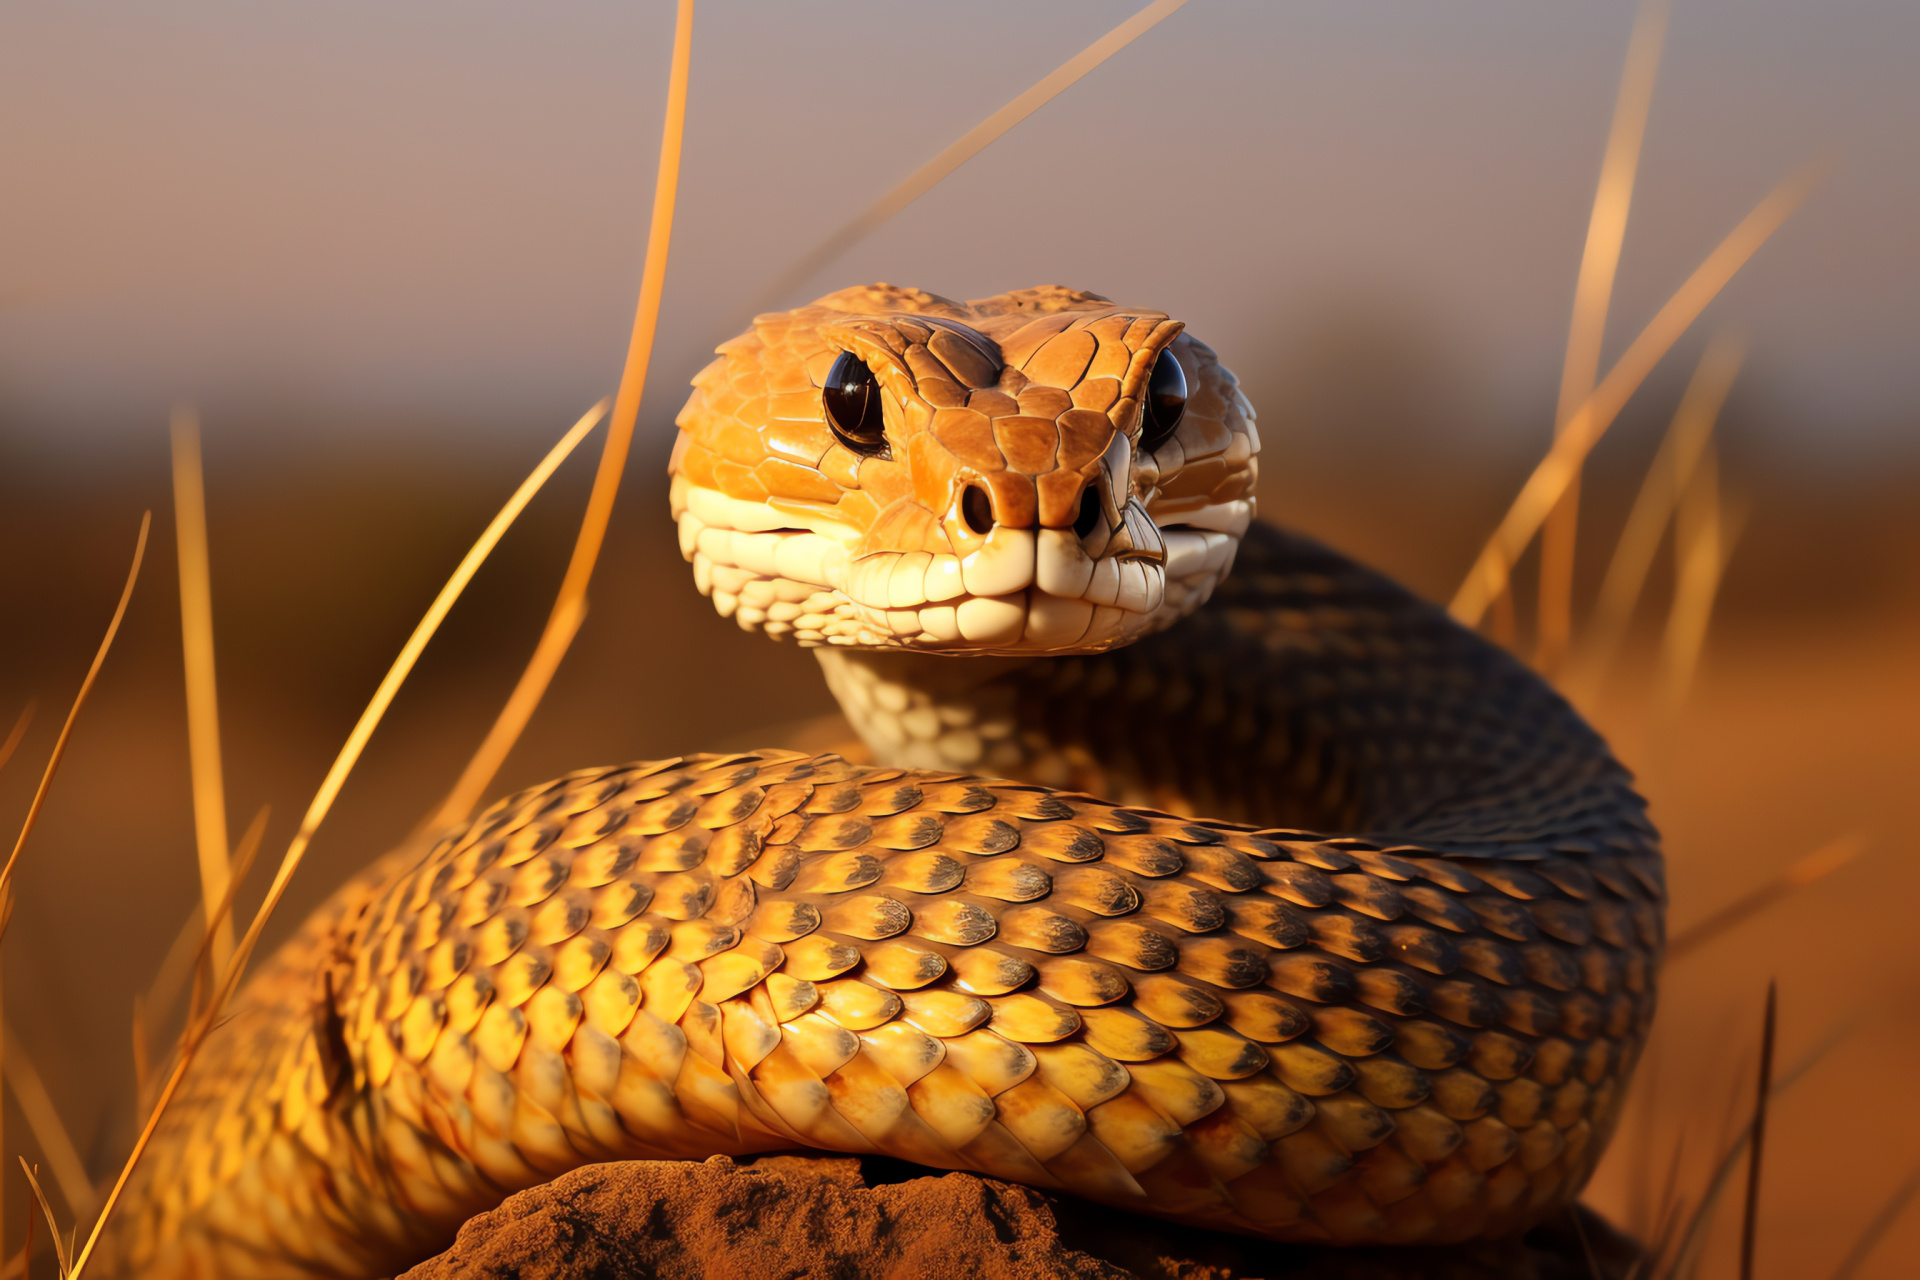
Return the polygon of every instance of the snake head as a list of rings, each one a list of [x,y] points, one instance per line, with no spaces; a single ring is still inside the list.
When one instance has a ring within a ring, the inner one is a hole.
[[[946,653],[1046,654],[1104,651],[1171,625],[1203,603],[1226,573],[1253,514],[1258,443],[1253,410],[1212,351],[1164,314],[1053,286],[963,303],[884,284],[845,290],[793,311],[762,315],[695,377],[670,465],[672,510],[698,587],[742,627],[805,643]]]

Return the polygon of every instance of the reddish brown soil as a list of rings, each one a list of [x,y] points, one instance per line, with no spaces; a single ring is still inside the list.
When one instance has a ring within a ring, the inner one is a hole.
[[[1570,1221],[1534,1231],[1528,1238],[1455,1250],[1338,1250],[1288,1247],[1184,1228],[1047,1195],[1029,1188],[965,1174],[934,1175],[894,1161],[770,1156],[744,1166],[719,1155],[704,1162],[635,1162],[590,1166],[514,1196],[498,1209],[469,1220],[450,1251],[409,1271],[401,1280],[680,1280],[901,1277],[923,1280],[1050,1280],[1054,1278],[1217,1280],[1284,1276],[1297,1280],[1612,1280],[1632,1267],[1632,1248],[1589,1214],[1581,1223],[1596,1253],[1597,1271],[1590,1268]]]

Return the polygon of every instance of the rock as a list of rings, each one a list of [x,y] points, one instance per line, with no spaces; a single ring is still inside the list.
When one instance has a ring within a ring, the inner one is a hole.
[[[742,1164],[719,1155],[704,1162],[629,1162],[588,1166],[521,1193],[463,1225],[452,1248],[406,1273],[402,1280],[759,1280],[896,1277],[906,1280],[1239,1280],[1284,1276],[1292,1280],[1593,1280],[1571,1221],[1512,1240],[1444,1250],[1344,1250],[1277,1245],[1133,1216],[997,1180],[959,1173],[940,1175],[887,1159],[773,1156]],[[1584,1212],[1582,1225],[1598,1256],[1601,1280],[1624,1276],[1638,1255],[1630,1242]]]

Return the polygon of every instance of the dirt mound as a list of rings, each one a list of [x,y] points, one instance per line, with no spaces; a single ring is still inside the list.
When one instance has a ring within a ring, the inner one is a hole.
[[[629,1162],[586,1167],[524,1192],[464,1225],[452,1249],[406,1273],[402,1280],[703,1280],[898,1277],[904,1280],[1047,1280],[1051,1278],[1229,1280],[1284,1276],[1294,1280],[1591,1280],[1593,1275],[1571,1221],[1518,1240],[1451,1250],[1334,1250],[1283,1246],[1183,1228],[968,1174],[929,1175],[925,1170],[884,1159],[768,1157],[743,1165],[723,1156],[700,1162]],[[1623,1276],[1635,1255],[1630,1244],[1589,1214],[1582,1223],[1598,1256],[1600,1277]]]

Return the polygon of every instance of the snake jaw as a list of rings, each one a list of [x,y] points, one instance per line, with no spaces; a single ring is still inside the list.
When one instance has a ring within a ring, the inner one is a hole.
[[[1105,651],[1169,626],[1204,601],[1230,567],[1239,536],[1229,530],[1183,526],[1162,530],[1136,496],[1125,499],[1117,526],[1089,540],[1068,529],[994,527],[968,555],[892,550],[848,551],[852,531],[751,527],[766,522],[765,509],[675,480],[682,550],[694,567],[696,586],[715,601],[716,609],[745,628],[806,643],[944,653],[1030,654]]]

